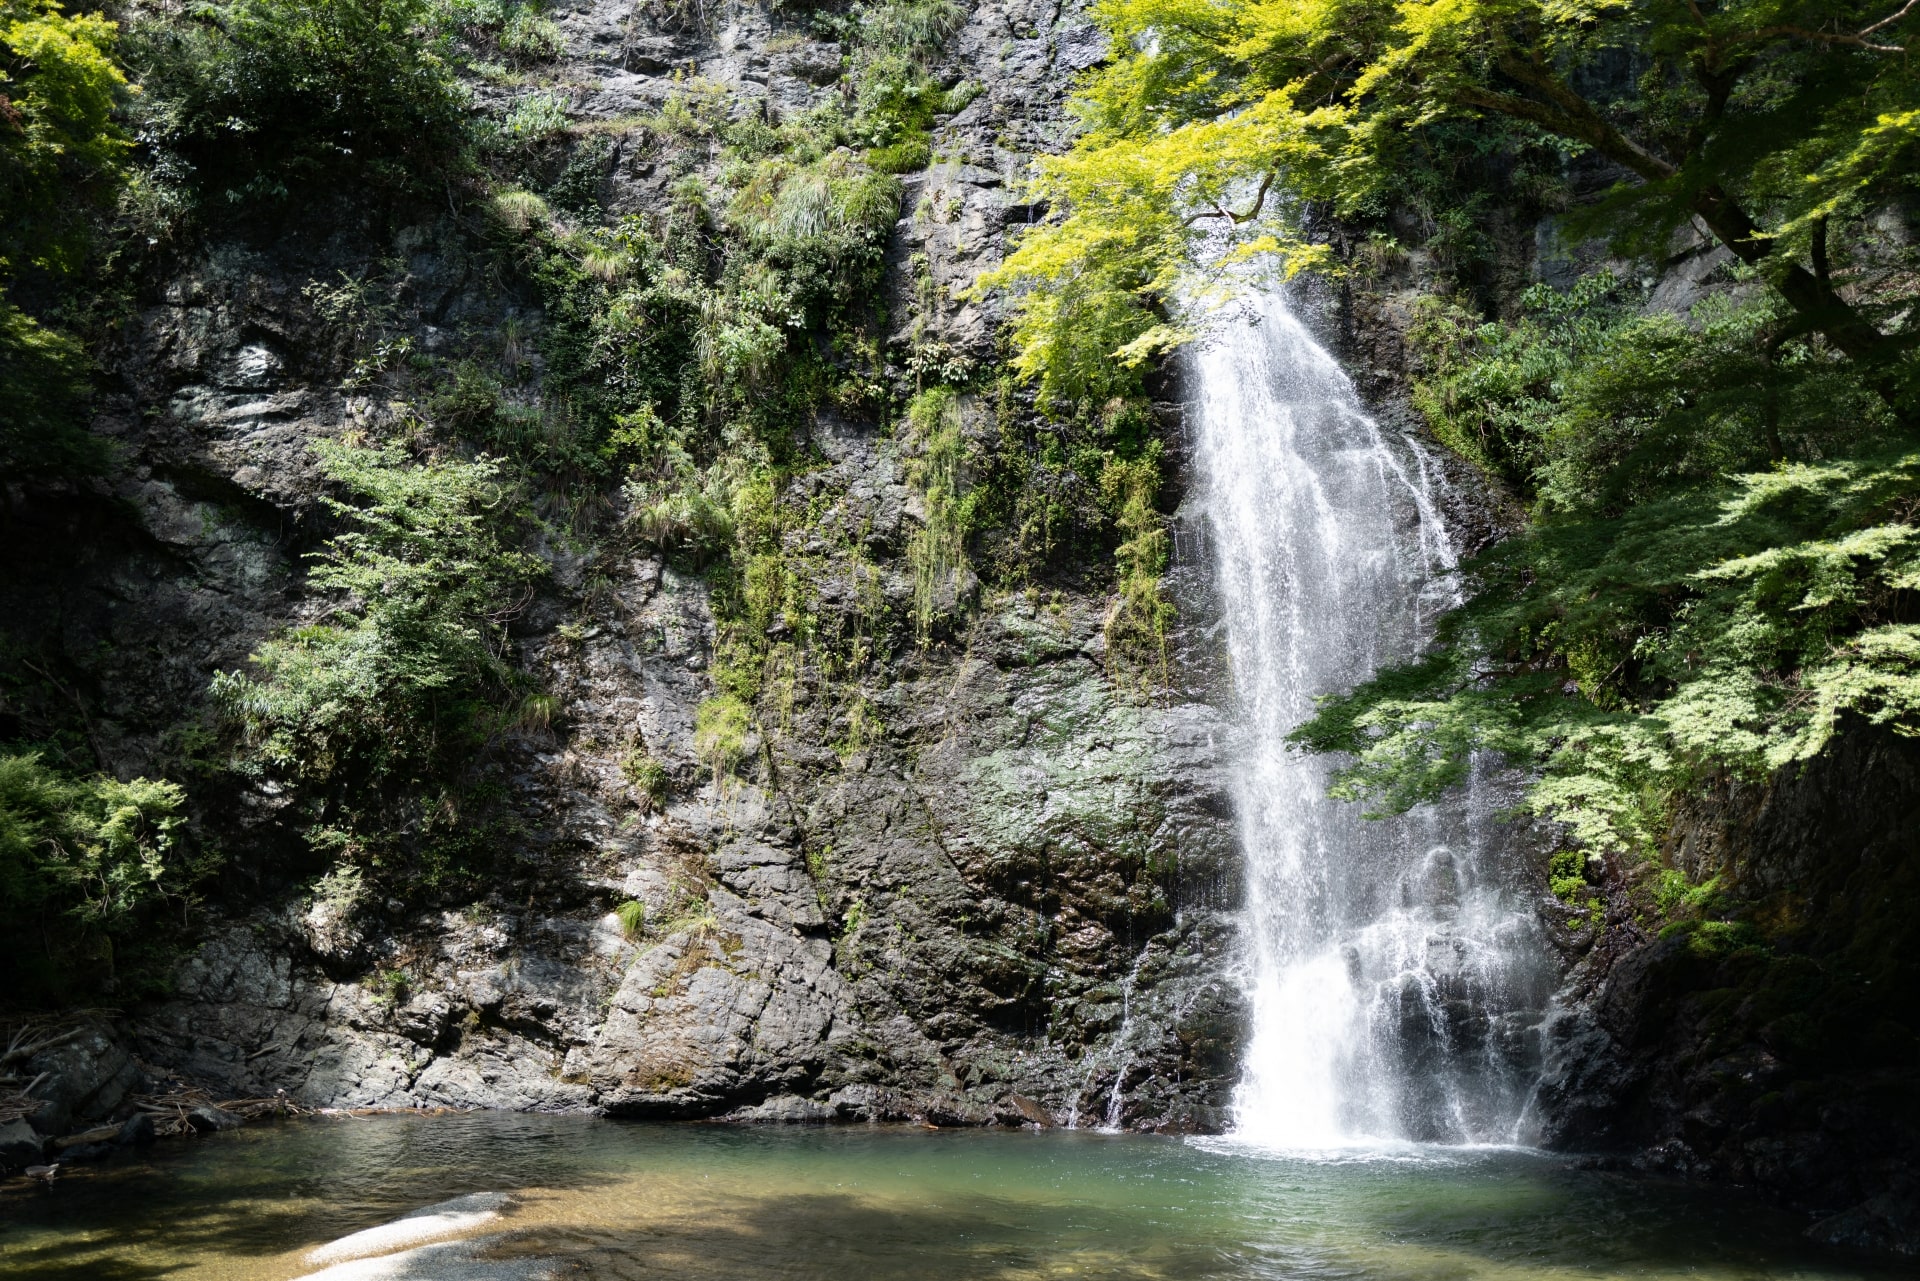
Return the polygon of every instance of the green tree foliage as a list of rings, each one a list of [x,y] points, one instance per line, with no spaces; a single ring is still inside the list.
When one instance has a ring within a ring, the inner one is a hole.
[[[186,184],[201,196],[236,204],[317,192],[323,184],[372,181],[392,189],[417,188],[453,163],[463,136],[465,94],[429,36],[426,0],[230,0],[196,6],[180,18],[142,23],[129,54],[144,90],[138,122],[143,140],[156,151],[160,181]]]
[[[214,693],[239,721],[248,753],[242,768],[267,771],[300,785],[318,801],[315,835],[376,863],[397,854],[417,856],[441,834],[436,824],[458,810],[459,791],[444,792],[450,781],[472,777],[491,738],[513,718],[516,685],[505,659],[505,625],[536,569],[532,559],[509,548],[503,536],[514,496],[491,459],[410,461],[401,451],[321,441],[314,445],[325,473],[357,501],[326,500],[346,525],[315,558],[307,582],[331,600],[323,617],[270,638],[253,656],[253,673],[221,672]],[[423,797],[441,812],[422,811]]]
[[[1398,812],[1464,779],[1472,752],[1490,749],[1536,770],[1533,810],[1567,822],[1589,848],[1648,851],[1659,838],[1672,795],[1718,770],[1758,775],[1816,755],[1849,718],[1920,733],[1920,634],[1913,626],[1920,454],[1851,362],[1815,340],[1765,341],[1782,319],[1778,303],[1701,302],[1688,317],[1642,313],[1607,300],[1613,283],[1602,279],[1557,298],[1536,290],[1530,312],[1515,323],[1464,326],[1435,306],[1423,334],[1433,358],[1418,394],[1444,432],[1517,481],[1533,499],[1534,523],[1465,568],[1469,602],[1443,620],[1434,653],[1330,701],[1296,736],[1307,747],[1353,753],[1336,790]]]
[[[1907,396],[1902,329],[1911,291],[1861,231],[1867,214],[1906,188],[1920,119],[1920,82],[1904,43],[1920,24],[1920,12],[1876,0],[1727,0],[1717,4],[1562,5],[1533,0],[1228,0],[1103,0],[1095,8],[1119,55],[1088,78],[1078,103],[1085,129],[1073,150],[1043,166],[1036,193],[1064,209],[1064,219],[1034,232],[987,284],[1023,286],[1018,333],[1021,366],[1055,396],[1138,361],[1187,337],[1168,304],[1194,287],[1198,261],[1209,256],[1214,271],[1249,256],[1279,255],[1289,271],[1325,262],[1325,248],[1305,240],[1289,215],[1313,201],[1347,217],[1371,217],[1434,129],[1479,121],[1530,134],[1567,154],[1593,154],[1625,175],[1591,213],[1607,216],[1630,244],[1663,249],[1671,230],[1693,219],[1768,281],[1791,311],[1791,323],[1859,363],[1866,382],[1896,404]]]
[[[193,888],[211,870],[207,861],[190,856],[182,833],[184,794],[176,784],[145,779],[122,782],[103,776],[75,780],[54,771],[35,754],[0,755],[0,923],[9,941],[0,952],[0,971],[9,981],[9,999],[27,1002],[71,998],[104,981],[129,994],[151,977],[134,964],[171,919],[191,905]]]
[[[82,474],[99,470],[109,457],[104,443],[85,429],[84,412],[88,396],[90,363],[82,343],[47,326],[0,298],[0,407],[0,478],[21,479]]]
[[[113,58],[117,27],[99,15],[68,15],[53,0],[7,0],[0,4],[0,477],[21,478],[96,470],[105,460],[104,447],[84,430],[82,419],[90,365],[80,344],[19,307],[12,295],[21,278],[56,287],[85,264],[93,218],[118,189],[129,140],[113,118],[127,85]]]
[[[1733,256],[1732,291],[1679,315],[1643,314],[1641,297],[1609,276],[1528,293],[1518,314],[1490,321],[1464,296],[1423,299],[1411,335],[1420,360],[1415,399],[1444,441],[1505,479],[1532,508],[1531,527],[1465,569],[1468,603],[1444,622],[1433,654],[1332,701],[1298,733],[1304,746],[1352,753],[1338,790],[1398,811],[1460,781],[1475,750],[1492,749],[1539,771],[1531,802],[1597,848],[1649,848],[1675,791],[1718,769],[1760,773],[1813,755],[1849,717],[1915,731],[1909,544],[1917,489],[1907,425],[1914,412],[1912,255],[1903,232],[1920,117],[1920,79],[1907,52],[1920,12],[1894,3],[1769,0],[1618,6],[1475,0],[1102,0],[1094,9],[1118,53],[1083,82],[1075,147],[1043,165],[1033,193],[1056,210],[981,287],[1016,291],[1018,364],[1048,404],[1080,404],[1118,388],[1204,323],[1211,290],[1245,284],[1248,262],[1367,275],[1367,252],[1340,258],[1334,243],[1372,228],[1372,248],[1390,253],[1389,213],[1452,183],[1454,205],[1430,212],[1426,248],[1440,265],[1474,261],[1488,183],[1458,180],[1491,155],[1513,162],[1509,206],[1566,201],[1537,177],[1578,158],[1617,176],[1612,188],[1562,219],[1575,235],[1610,228],[1617,252],[1664,258],[1682,227],[1702,230]],[[1307,211],[1337,219],[1340,235],[1307,234]]]
[[[112,196],[129,142],[112,117],[124,94],[125,78],[113,60],[117,27],[99,15],[66,15],[54,0],[7,0],[0,4],[0,272],[35,267],[69,272],[80,265],[89,239],[88,211]]]

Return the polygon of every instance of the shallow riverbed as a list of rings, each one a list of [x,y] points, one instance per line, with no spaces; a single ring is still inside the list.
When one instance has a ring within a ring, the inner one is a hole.
[[[1801,1220],[1737,1198],[1574,1169],[1560,1158],[1503,1150],[1412,1149],[1327,1154],[1318,1159],[1262,1152],[1223,1141],[1092,1134],[644,1125],[565,1117],[472,1115],[307,1120],[160,1146],[143,1156],[79,1171],[44,1195],[13,1186],[0,1196],[0,1275],[116,1279],[452,1278],[935,1279],[1092,1277],[1129,1279],[1274,1278],[1430,1279],[1595,1277],[1792,1278],[1799,1281],[1912,1275],[1813,1250],[1798,1240]],[[511,1198],[478,1198],[316,1256],[315,1249],[437,1203],[481,1191],[511,1191]]]

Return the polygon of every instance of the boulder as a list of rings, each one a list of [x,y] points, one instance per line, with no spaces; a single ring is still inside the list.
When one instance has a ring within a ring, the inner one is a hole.
[[[243,1123],[242,1118],[210,1104],[202,1104],[187,1111],[186,1118],[189,1125],[196,1133],[202,1134],[239,1128]]]
[[[25,1066],[29,1074],[47,1073],[47,1080],[34,1092],[45,1104],[30,1117],[30,1124],[43,1135],[57,1135],[80,1123],[110,1115],[132,1090],[142,1087],[145,1077],[111,1026],[95,1022],[82,1028],[77,1036],[35,1055]]]
[[[154,1122],[151,1116],[141,1112],[129,1118],[120,1126],[115,1142],[120,1147],[145,1147],[154,1142],[157,1136]]]
[[[42,1137],[23,1119],[0,1124],[0,1169],[15,1170],[39,1163],[44,1154]]]
[[[122,1129],[121,1125],[108,1125],[53,1139],[50,1144],[52,1151],[66,1157],[73,1149],[98,1145],[108,1145],[117,1141]]]
[[[770,1098],[755,1106],[739,1110],[731,1114],[728,1119],[741,1122],[763,1124],[823,1124],[839,1119],[837,1110],[827,1104],[799,1096],[781,1095]]]

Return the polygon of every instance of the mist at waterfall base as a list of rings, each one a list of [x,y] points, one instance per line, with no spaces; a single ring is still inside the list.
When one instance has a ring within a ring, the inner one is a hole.
[[[1442,473],[1415,439],[1385,430],[1363,410],[1350,380],[1275,291],[1256,292],[1217,312],[1187,357],[1196,466],[1242,730],[1234,785],[1246,870],[1244,981],[1254,1024],[1233,1109],[1239,1139],[1296,1150],[1396,1142],[1494,1144],[1525,1142],[1527,1102],[1537,1074],[1538,1030],[1552,980],[1545,942],[1501,823],[1495,779],[1477,777],[1458,799],[1391,820],[1366,820],[1360,806],[1327,798],[1328,764],[1288,746],[1286,736],[1312,713],[1316,696],[1346,689],[1424,646],[1436,616],[1455,601],[1456,550],[1442,518]]]

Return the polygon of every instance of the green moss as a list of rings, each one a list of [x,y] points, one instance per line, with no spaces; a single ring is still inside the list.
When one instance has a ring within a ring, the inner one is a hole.
[[[430,21],[426,0],[229,0],[135,23],[130,35],[128,57],[144,90],[136,107],[141,133],[173,162],[167,172],[196,192],[204,208],[275,202],[331,184],[365,183],[418,191],[457,164],[466,135],[463,94],[449,64],[418,34]]]
[[[1161,483],[1161,444],[1156,438],[1137,456],[1127,461],[1110,454],[1104,458],[1099,483],[1103,502],[1111,513],[1121,540],[1115,554],[1118,596],[1105,625],[1110,662],[1117,671],[1131,671],[1163,685],[1167,679],[1166,635],[1175,612],[1160,585],[1169,557],[1169,539],[1156,502]]]
[[[694,743],[696,753],[713,771],[716,784],[743,759],[753,723],[752,707],[743,699],[727,693],[704,701],[696,708]]]
[[[643,808],[652,809],[664,803],[668,790],[668,776],[664,766],[643,750],[637,748],[621,759],[620,768],[622,774],[642,798]]]
[[[972,524],[975,504],[964,472],[967,452],[958,393],[950,387],[936,387],[916,395],[908,406],[907,477],[923,497],[924,521],[909,541],[908,556],[914,575],[914,626],[921,645],[928,645],[938,618],[959,606],[960,581],[969,570],[965,546]]]

